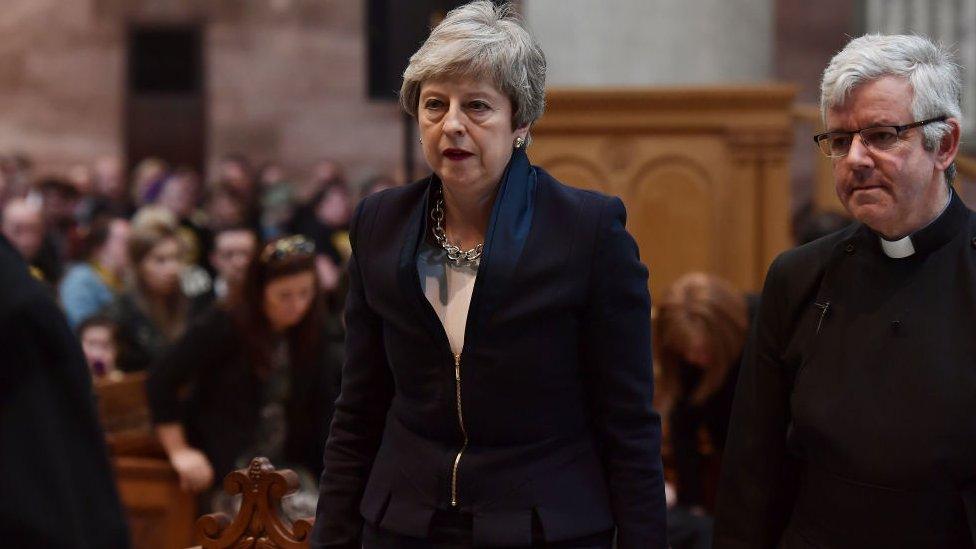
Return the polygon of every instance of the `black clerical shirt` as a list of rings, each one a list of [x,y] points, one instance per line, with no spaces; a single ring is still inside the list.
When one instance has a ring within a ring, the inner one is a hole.
[[[860,224],[780,255],[770,268],[760,306],[759,315],[741,368],[720,485],[715,548],[806,547],[973,547],[970,518],[976,517],[976,266],[976,216],[955,195],[937,220],[911,236],[915,254],[897,260],[884,254],[877,234]]]

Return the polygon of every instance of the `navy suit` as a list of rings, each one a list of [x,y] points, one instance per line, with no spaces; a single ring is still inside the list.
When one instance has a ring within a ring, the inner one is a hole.
[[[313,547],[358,546],[363,517],[384,529],[408,536],[425,537],[434,511],[453,508],[473,515],[473,538],[476,545],[530,545],[534,519],[549,543],[615,528],[619,547],[665,547],[665,509],[660,452],[660,420],[652,408],[653,386],[650,340],[650,308],[646,268],[640,263],[635,242],[625,229],[625,210],[620,200],[562,185],[544,171],[530,165],[523,150],[516,150],[500,185],[487,230],[484,251],[473,292],[459,367],[437,316],[421,290],[416,253],[428,230],[431,189],[441,185],[436,176],[364,199],[354,217],[351,232],[353,248],[347,309],[347,360],[326,450]],[[468,443],[454,469],[464,438],[458,418],[459,400]]]

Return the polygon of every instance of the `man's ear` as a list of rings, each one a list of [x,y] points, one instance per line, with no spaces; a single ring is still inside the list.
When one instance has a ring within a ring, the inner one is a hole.
[[[949,118],[944,122],[950,126],[950,130],[944,134],[938,145],[936,152],[936,166],[938,170],[943,171],[953,162],[957,154],[960,142],[961,129],[959,122],[956,118]]]

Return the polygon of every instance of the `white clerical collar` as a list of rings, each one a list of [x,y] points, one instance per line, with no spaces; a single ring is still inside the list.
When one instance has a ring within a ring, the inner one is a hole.
[[[911,256],[915,253],[915,248],[910,235],[894,241],[887,240],[882,237],[879,237],[882,249],[885,255],[894,259],[900,259]]]
[[[915,254],[916,250],[912,239],[912,235],[908,235],[900,239],[891,241],[879,236],[879,240],[884,254],[890,258],[897,259],[905,258]],[[936,220],[939,219],[951,203],[953,192],[950,186],[948,199],[945,205],[938,215],[925,227],[927,227]],[[911,234],[916,234],[917,232]]]

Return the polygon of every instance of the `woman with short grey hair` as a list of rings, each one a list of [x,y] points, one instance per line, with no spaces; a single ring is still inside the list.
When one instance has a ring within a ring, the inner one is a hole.
[[[531,126],[544,112],[545,56],[510,6],[477,0],[450,12],[409,61],[401,92],[402,107],[418,121],[424,155],[433,174],[410,185],[373,194],[361,203],[352,222],[345,368],[326,449],[313,547],[452,547],[497,546],[610,547],[615,537],[618,548],[665,547],[665,509],[660,454],[660,419],[653,409],[647,270],[640,262],[635,242],[624,227],[625,213],[620,199],[567,187],[530,163],[526,153]]]

